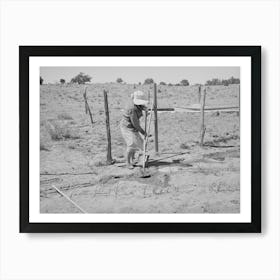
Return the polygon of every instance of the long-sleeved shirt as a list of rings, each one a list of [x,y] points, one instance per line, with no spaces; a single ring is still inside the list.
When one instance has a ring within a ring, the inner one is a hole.
[[[131,102],[126,107],[121,121],[121,125],[126,128],[134,132],[139,132],[144,135],[145,133],[145,131],[141,128],[140,123],[140,121],[139,121],[143,114],[142,115],[142,110],[139,106],[135,105]]]

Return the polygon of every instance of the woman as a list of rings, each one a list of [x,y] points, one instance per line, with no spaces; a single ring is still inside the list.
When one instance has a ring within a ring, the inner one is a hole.
[[[126,107],[124,113],[122,117],[121,124],[120,126],[122,135],[127,145],[126,156],[126,161],[128,169],[132,169],[134,168],[133,164],[134,158],[136,151],[143,151],[143,140],[140,134],[144,137],[146,137],[146,133],[140,125],[140,119],[143,115],[143,111],[146,110],[148,103],[147,97],[145,93],[141,91],[136,91],[131,95],[132,99]]]

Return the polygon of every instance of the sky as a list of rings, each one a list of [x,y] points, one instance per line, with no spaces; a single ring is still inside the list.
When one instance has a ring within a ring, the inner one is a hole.
[[[178,83],[183,79],[187,79],[192,84],[200,83],[204,84],[207,80],[211,80],[212,78],[227,79],[231,77],[240,78],[240,67],[172,67],[102,67],[65,67],[40,67],[40,74],[44,80],[44,83],[52,83],[59,82],[60,79],[65,79],[67,83],[80,72],[87,74],[92,77],[91,82],[95,83],[116,82],[116,78],[122,78],[124,82],[132,84],[141,82],[142,84],[146,78],[152,78],[157,83],[162,81],[166,83]]]

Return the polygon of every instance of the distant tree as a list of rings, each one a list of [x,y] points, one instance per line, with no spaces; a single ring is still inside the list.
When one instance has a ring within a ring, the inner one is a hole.
[[[171,83],[169,83],[168,86],[173,86],[173,84]]]
[[[228,79],[219,80],[221,79],[215,78],[211,80],[208,80],[206,83],[206,85],[222,85],[227,86],[231,84],[240,84],[240,79],[232,77]]]
[[[222,84],[220,80],[216,78],[212,80],[212,84],[215,85],[221,85]]]
[[[229,84],[229,80],[222,80],[222,84],[225,86],[228,86]]]
[[[42,85],[44,80],[43,79],[40,75],[40,85]]]
[[[161,85],[166,85],[166,83],[162,81],[163,82],[158,83]]]
[[[154,82],[155,81],[151,78],[146,78],[148,79],[145,79],[144,83],[145,85],[149,84],[153,84]]]
[[[85,84],[86,82],[90,82],[92,78],[88,75],[87,75],[82,72],[80,72],[80,73],[71,79],[71,83]]]
[[[122,78],[119,78],[115,81],[118,83],[123,83],[123,82]]]
[[[189,86],[189,81],[185,79],[184,79],[179,83],[184,86]]]
[[[62,85],[65,84],[66,80],[65,82],[65,79],[60,79],[60,82]]]
[[[222,85],[222,81],[217,78],[213,78],[212,80],[208,80],[206,83],[206,85]]]
[[[232,75],[232,77],[228,79],[228,83],[231,84],[240,84],[240,79],[236,78],[235,79]]]
[[[141,82],[139,82],[138,85],[141,85]]]

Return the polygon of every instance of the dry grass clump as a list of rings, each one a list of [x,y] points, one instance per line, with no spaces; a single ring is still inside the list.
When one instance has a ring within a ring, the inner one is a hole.
[[[239,182],[230,182],[230,184],[226,182],[214,182],[216,183],[212,183],[209,187],[209,191],[212,192],[218,193],[219,192],[231,192],[238,191],[240,187],[239,184]]]
[[[107,166],[106,160],[104,159],[98,159],[96,160],[91,160],[88,164],[88,166],[93,167],[100,167]]]
[[[72,143],[68,145],[68,148],[71,149],[76,149],[76,145]]]
[[[215,135],[211,136],[214,138],[212,141],[207,141],[204,143],[207,147],[208,144],[209,146],[213,145],[217,145],[228,144],[228,142],[235,141],[240,139],[240,136],[236,134],[234,134],[226,133],[226,134],[221,136]]]
[[[51,149],[51,138],[48,132],[46,127],[45,122],[40,122],[40,151],[50,151]]]
[[[49,151],[49,150],[46,145],[46,144],[41,141],[40,142],[40,151]]]
[[[65,113],[62,113],[57,116],[58,120],[73,120],[72,116],[67,113],[63,112]]]
[[[52,122],[54,123],[47,122],[46,124],[48,132],[52,140],[56,141],[70,139],[78,139],[80,138],[78,134],[73,130],[75,129],[70,128],[68,124],[66,123]]]
[[[187,149],[188,150],[192,148],[188,145],[184,143],[183,142],[180,146],[181,149]]]

